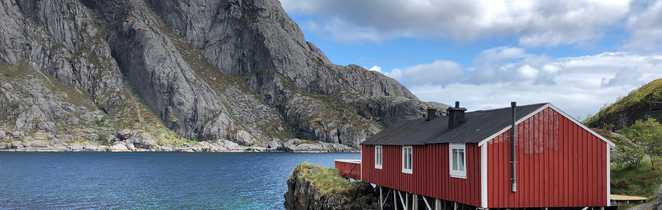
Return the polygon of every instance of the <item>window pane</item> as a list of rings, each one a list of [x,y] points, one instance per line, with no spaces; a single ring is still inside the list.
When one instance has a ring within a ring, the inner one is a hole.
[[[413,154],[411,148],[409,151],[409,169],[412,169],[413,163]]]
[[[457,150],[453,149],[452,162],[452,169],[454,170],[458,170],[457,154]]]
[[[460,164],[459,163],[459,168],[458,170],[464,171],[465,168],[464,151],[462,150],[461,149],[458,155],[458,157]]]
[[[408,147],[407,150],[407,169],[411,169],[411,151]]]

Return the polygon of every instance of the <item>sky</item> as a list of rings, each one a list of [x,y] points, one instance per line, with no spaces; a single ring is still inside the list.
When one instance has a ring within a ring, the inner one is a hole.
[[[603,0],[544,1],[468,0],[463,1],[447,0],[281,0],[283,7],[304,32],[306,39],[320,48],[332,62],[342,65],[356,64],[398,80],[422,100],[451,104],[456,101],[471,110],[507,107],[512,100],[522,104],[550,102],[578,119],[583,119],[642,85],[662,76],[662,0],[653,1]]]

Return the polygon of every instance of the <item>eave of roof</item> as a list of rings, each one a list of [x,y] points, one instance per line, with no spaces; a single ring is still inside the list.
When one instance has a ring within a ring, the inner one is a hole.
[[[510,107],[490,110],[483,110],[466,113],[467,121],[459,127],[451,130],[447,129],[447,117],[440,117],[431,121],[426,121],[422,119],[406,121],[398,125],[378,133],[362,143],[366,145],[418,145],[448,143],[476,143],[483,145],[496,137],[511,128],[511,119]],[[517,107],[517,119],[516,124],[518,124],[547,108],[551,108],[600,139],[605,142],[611,147],[615,147],[614,143],[587,127],[580,122],[558,108],[549,103],[543,103],[520,106]]]
[[[422,119],[406,121],[400,124],[387,129],[367,139],[363,144],[370,145],[418,145],[444,143],[478,143],[486,137],[497,132],[504,127],[508,126],[511,122],[512,115],[510,107],[497,109],[472,111],[465,114],[466,122],[453,129],[448,129],[448,118],[444,116],[428,121]],[[517,106],[517,118],[520,119],[546,105],[547,103]]]

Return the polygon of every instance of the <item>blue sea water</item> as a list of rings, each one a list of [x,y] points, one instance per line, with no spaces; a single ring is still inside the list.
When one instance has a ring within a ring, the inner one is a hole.
[[[287,189],[286,180],[295,166],[299,163],[305,161],[331,167],[334,159],[359,159],[359,153],[333,153],[311,154],[277,153],[0,153],[0,209],[85,209],[89,208],[104,209],[284,209],[284,194]]]

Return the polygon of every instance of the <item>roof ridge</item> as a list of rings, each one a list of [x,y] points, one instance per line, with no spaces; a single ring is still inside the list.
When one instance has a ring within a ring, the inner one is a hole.
[[[509,107],[505,107],[490,109],[476,110],[468,112],[466,113],[475,112],[483,112],[494,111],[506,109],[510,109],[511,107],[507,106]],[[543,106],[552,103],[546,102],[542,102],[544,103],[536,103],[532,104],[520,105],[516,106],[519,108],[521,107],[536,106]]]

